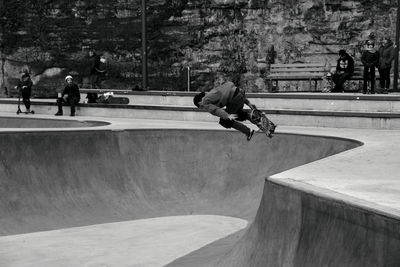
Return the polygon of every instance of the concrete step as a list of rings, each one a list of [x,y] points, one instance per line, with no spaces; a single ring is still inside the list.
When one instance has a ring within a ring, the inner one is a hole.
[[[368,112],[354,111],[350,112],[346,111],[310,110],[298,109],[264,109],[270,119],[279,125],[296,126],[324,127],[345,128],[387,129],[400,129],[400,112]],[[193,106],[163,105],[118,105],[96,104],[80,104],[77,108],[77,115],[90,116],[115,117],[128,118],[153,119],[191,121],[213,121],[218,122],[218,118]],[[33,100],[32,109],[39,114],[55,114],[57,110],[56,104],[52,101],[39,101]],[[15,114],[17,107],[17,100],[0,100],[0,112],[3,112]],[[69,107],[64,107],[64,114],[69,115]]]
[[[400,94],[378,95],[366,95],[355,93],[282,93],[249,93],[247,95],[251,102],[255,104],[261,109],[280,109],[303,110],[341,111],[360,112],[400,112]],[[124,96],[130,99],[130,105],[162,105],[193,106],[193,97],[197,92],[168,92],[162,91],[138,92],[123,90],[114,90],[115,96]],[[82,99],[85,99],[87,93],[82,93]],[[96,92],[106,92],[106,89],[100,91],[96,89]],[[88,92],[93,91],[85,89],[83,92]]]

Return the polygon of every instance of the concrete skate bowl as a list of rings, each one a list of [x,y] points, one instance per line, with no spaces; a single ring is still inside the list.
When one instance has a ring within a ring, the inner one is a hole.
[[[265,178],[273,174],[359,146],[361,142],[336,138],[288,134],[277,134],[272,140],[258,133],[250,143],[239,133],[226,131],[166,130],[128,130],[122,131],[94,130],[92,131],[5,133],[0,134],[0,235],[5,236],[82,226],[166,216],[204,214],[230,216],[252,221],[247,229],[217,241],[171,263],[171,266],[373,266],[369,265],[304,264],[309,258],[299,259],[300,255],[319,254],[325,249],[334,253],[338,243],[348,249],[344,234],[344,222],[362,211],[345,209],[340,204],[275,183],[265,182]],[[354,225],[353,232],[346,232],[350,239],[359,240],[363,233],[361,228],[372,234],[374,225],[365,228],[365,223],[378,223],[378,215],[364,215],[364,220]],[[387,235],[395,230],[389,219],[380,233],[382,242],[386,241]],[[321,241],[312,243],[319,238],[328,238],[330,248],[322,247]],[[388,241],[387,246],[399,247],[395,241]],[[307,246],[316,245],[313,251],[303,251]],[[341,240],[329,239],[336,233]],[[350,256],[342,259],[342,263],[349,260]],[[315,230],[315,236],[309,232]]]
[[[94,121],[82,121],[72,120],[50,119],[36,118],[32,117],[28,118],[18,117],[0,117],[0,128],[64,128],[87,127],[92,127],[110,125],[106,122]]]

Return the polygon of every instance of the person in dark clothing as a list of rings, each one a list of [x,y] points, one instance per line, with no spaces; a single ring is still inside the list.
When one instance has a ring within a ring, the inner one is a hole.
[[[378,68],[380,76],[380,88],[379,92],[386,94],[388,93],[388,90],[390,86],[390,72],[393,59],[394,61],[395,55],[395,48],[392,41],[388,38],[384,38],[382,41],[382,45],[379,49],[379,63]]]
[[[92,50],[89,51],[90,63],[90,81],[91,89],[97,89],[101,88],[101,74],[103,73],[100,69],[101,61],[101,57],[98,55]],[[88,99],[88,103],[96,103],[97,97],[99,96],[95,93],[88,93],[86,97]]]
[[[375,94],[375,67],[378,66],[379,60],[379,52],[375,50],[375,45],[373,41],[369,39],[366,43],[366,50],[362,52],[361,60],[364,66],[363,79],[363,94],[367,94],[367,88],[368,82],[370,82],[371,94]]]
[[[250,103],[250,101],[246,98],[245,93],[242,89],[238,88],[231,82],[227,82],[218,87],[217,87],[206,93],[202,92],[196,95],[193,99],[194,104],[199,108],[203,109],[216,116],[220,117],[219,124],[226,128],[233,128],[241,132],[247,136],[247,140],[251,139],[254,133],[254,131],[238,121],[242,121],[249,120],[250,113],[243,110],[244,104],[255,110],[255,105]]]
[[[335,85],[331,92],[342,92],[344,91],[343,84],[344,84],[346,80],[350,79],[354,72],[354,61],[352,57],[344,50],[343,49],[339,51],[339,58],[337,61],[336,71],[332,76],[332,81],[333,81]]]
[[[21,96],[26,109],[27,114],[28,113],[32,112],[30,110],[31,102],[30,100],[32,87],[33,83],[28,72],[26,71],[22,76],[20,81],[16,87],[16,89],[18,89]]]
[[[57,98],[58,112],[54,115],[58,116],[62,116],[63,115],[63,111],[62,107],[63,103],[70,105],[71,110],[70,111],[70,116],[75,116],[75,107],[78,102],[79,104],[80,98],[80,93],[79,88],[73,81],[73,80],[72,76],[68,75],[69,76],[66,76],[65,80],[67,84],[62,93],[61,98]]]

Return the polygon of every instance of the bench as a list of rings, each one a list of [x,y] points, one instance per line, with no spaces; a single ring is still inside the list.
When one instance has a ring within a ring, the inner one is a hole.
[[[293,64],[271,64],[270,69],[270,73],[267,78],[270,82],[274,91],[277,91],[278,85],[278,81],[309,81],[310,89],[312,88],[312,83],[314,83],[314,89],[317,90],[317,81],[322,79],[327,71],[324,63],[295,63]]]
[[[318,91],[318,81],[323,80],[327,72],[329,72],[331,68],[336,68],[336,62],[330,65],[332,67],[327,67],[325,63],[304,63],[282,64],[271,64],[270,73],[266,79],[271,83],[273,92],[278,92],[278,81],[309,81],[310,90],[314,87],[314,91]],[[357,91],[361,90],[363,77],[363,72],[364,66],[360,64],[355,64],[354,69],[354,73],[352,77],[344,84],[346,88],[346,83],[349,88],[349,91]],[[350,85],[351,81],[359,81],[358,85]],[[379,73],[376,68],[376,79],[379,79]]]

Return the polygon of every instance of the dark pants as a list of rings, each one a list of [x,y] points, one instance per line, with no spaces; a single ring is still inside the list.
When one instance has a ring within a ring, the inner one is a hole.
[[[101,87],[101,79],[100,74],[96,73],[92,73],[90,76],[90,81],[91,89],[100,89]],[[86,98],[88,99],[88,103],[96,103],[96,101],[98,97],[97,93],[87,93],[87,94]]]
[[[27,110],[29,110],[31,105],[30,96],[31,96],[31,92],[26,92],[22,91],[22,100]]]
[[[238,121],[244,121],[248,119],[249,119],[249,113],[243,110],[245,98],[245,92],[239,89],[236,89],[236,91],[231,102],[227,104],[226,108],[226,112],[229,114],[237,114],[238,118],[235,120],[223,119],[221,118],[219,122],[220,125],[226,128],[233,128],[245,134],[245,135],[249,135],[250,134],[250,130],[248,127]]]
[[[366,93],[367,91],[367,85],[368,81],[370,81],[371,89],[371,93],[375,93],[375,66],[366,66],[364,67],[363,78],[363,92]]]
[[[70,111],[71,115],[75,115],[76,108],[75,110],[76,105],[79,101],[79,99],[75,97],[68,97],[66,102],[63,98],[58,98],[57,100],[58,112],[56,113],[61,114],[63,114],[63,110],[62,108],[63,104],[69,105],[71,110]]]
[[[342,92],[344,91],[343,84],[349,79],[350,79],[353,74],[351,73],[346,72],[344,73],[334,73],[332,76],[332,81],[333,81],[335,85],[331,92]]]
[[[380,81],[380,85],[381,89],[389,89],[390,85],[390,68],[380,69],[379,67]]]

